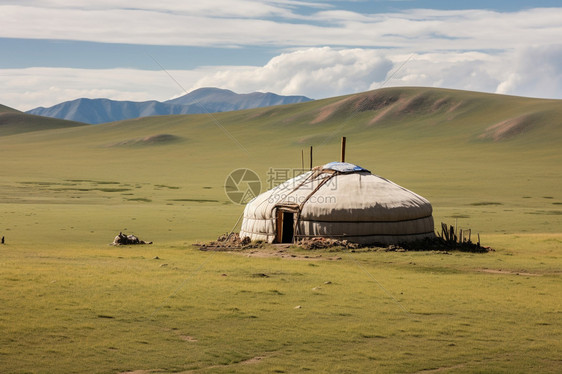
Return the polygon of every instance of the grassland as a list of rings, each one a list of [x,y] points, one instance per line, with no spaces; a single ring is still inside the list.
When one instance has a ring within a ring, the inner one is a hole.
[[[0,235],[6,236],[6,244],[0,247],[0,331],[0,371],[20,373],[85,372],[113,373],[137,370],[165,372],[561,372],[562,366],[560,283],[562,251],[562,151],[562,106],[560,102],[445,90],[391,89],[288,106],[206,115],[156,117],[94,126],[79,126],[50,122],[46,130],[41,121],[5,122],[0,138]],[[315,165],[338,159],[339,136],[348,136],[348,160],[417,192],[433,202],[435,221],[456,222],[481,234],[483,244],[497,249],[487,254],[419,252],[306,252],[292,247],[283,257],[201,252],[190,244],[213,239],[234,227],[244,208],[229,201],[224,191],[224,180],[233,169],[250,168],[259,174],[266,190],[271,169],[301,168],[301,150],[314,145]],[[112,247],[107,245],[120,230],[156,243],[137,247]]]

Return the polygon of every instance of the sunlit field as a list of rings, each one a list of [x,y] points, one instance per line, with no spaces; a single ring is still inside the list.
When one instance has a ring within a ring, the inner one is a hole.
[[[57,123],[44,130],[41,122],[23,115],[17,125],[0,121],[0,230],[6,241],[0,248],[0,371],[8,373],[233,372],[503,372],[561,372],[561,353],[562,175],[562,105],[556,100],[537,100],[434,89],[387,89],[372,93],[287,106],[209,115],[155,117],[101,125],[70,127]],[[308,166],[309,146],[314,146],[314,166],[338,160],[340,136],[347,136],[347,159],[426,197],[433,204],[436,227],[442,222],[469,229],[494,251],[483,253],[422,251],[388,252],[379,249],[306,251],[296,248],[227,252],[204,252],[194,245],[239,228],[243,206],[230,201],[224,190],[225,179],[235,168],[250,168],[260,176],[263,192],[277,182],[275,177]],[[153,245],[115,247],[108,245],[119,232],[135,234]]]

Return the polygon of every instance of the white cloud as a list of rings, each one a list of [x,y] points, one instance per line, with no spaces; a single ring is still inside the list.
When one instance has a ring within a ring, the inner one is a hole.
[[[507,55],[496,56],[481,52],[474,52],[411,54],[403,54],[390,50],[354,49],[341,49],[325,48],[313,48],[282,54],[269,61],[265,66],[237,68],[224,67],[199,79],[189,90],[205,86],[227,87],[239,92],[268,91],[289,95],[300,94],[315,98],[322,98],[376,89],[385,86],[424,86],[450,88],[489,92],[494,92],[503,79],[507,79],[511,58]],[[562,97],[562,90],[559,86],[558,96]]]
[[[190,70],[173,70],[169,72],[173,79],[163,71],[149,71],[130,69],[107,69],[103,70],[58,68],[0,69],[0,80],[4,88],[0,91],[0,103],[22,110],[28,110],[38,106],[49,106],[65,101],[83,97],[138,101],[153,100],[163,101],[185,93],[179,84],[188,91],[201,87],[211,86],[225,88],[241,93],[257,91],[268,91],[286,95],[305,95],[317,99],[370,90],[384,86],[424,86],[450,88],[528,96],[562,98],[562,45],[548,47],[535,47],[494,55],[482,52],[450,52],[419,54],[403,54],[392,50],[312,48],[283,53],[275,57],[263,66],[211,66]]]
[[[342,94],[367,90],[373,82],[383,81],[388,72],[392,67],[392,62],[383,56],[381,52],[375,50],[355,49],[349,49],[339,50],[326,47],[306,49],[279,55],[268,62],[265,66],[240,69],[231,69],[226,67],[197,81],[192,88],[207,86],[213,86],[228,87],[242,92],[261,91],[269,91],[286,95],[305,95],[315,98],[322,98]]]
[[[210,68],[206,75],[190,86],[189,90],[205,86],[215,86],[229,88],[237,92],[268,91],[289,95],[299,94],[319,99],[343,94],[360,92],[387,86],[419,86],[438,87],[536,97],[562,98],[562,45],[526,48],[517,52],[509,51],[498,53],[474,52],[442,52],[405,54],[392,50],[312,48],[282,54],[274,58],[265,65],[256,67],[223,67],[214,72]]]
[[[481,52],[462,52],[454,53],[449,52],[445,53],[434,53],[406,55],[398,55],[393,58],[395,65],[403,65],[401,69],[394,74],[387,84],[389,86],[422,86],[461,89],[475,91],[493,92],[504,74],[506,60],[504,56],[496,56]]]
[[[164,71],[153,71],[129,69],[100,69],[46,68],[29,68],[25,69],[0,69],[0,78],[3,88],[0,92],[0,103],[24,111],[40,106],[48,107],[62,102],[79,98],[108,98],[116,100],[142,101],[151,100],[163,101],[185,93]],[[170,71],[170,73],[182,86],[185,81],[188,86],[197,79],[205,70],[194,71]]]
[[[281,23],[270,19],[292,19],[301,18],[290,10],[295,6],[313,6],[308,3],[291,1],[219,0],[202,2],[168,1],[165,5],[155,2],[128,0],[85,2],[63,1],[11,1],[0,4],[0,37],[19,38],[60,39],[97,42],[164,45],[246,45],[256,43],[276,44],[284,37],[279,34],[283,30],[286,36],[292,35],[287,42],[295,41],[302,32],[321,28],[304,24]]]
[[[164,6],[157,2],[130,0],[79,2],[67,0],[51,1],[5,1],[0,6],[0,37],[64,39],[113,43],[168,45],[248,45],[257,46],[270,45],[286,47],[307,46],[390,47],[415,52],[497,49],[503,50],[528,45],[541,45],[556,42],[558,35],[562,35],[562,8],[534,9],[508,13],[480,10],[441,11],[422,9],[380,14],[365,14],[337,9],[329,10],[315,9],[323,6],[319,3],[313,4],[297,1],[218,0],[206,2],[167,1]],[[317,12],[308,15],[298,14],[304,7]]]
[[[137,0],[105,0],[93,1],[57,0],[4,0],[0,6],[0,37],[63,39],[116,43],[171,45],[269,47],[289,51],[278,55],[262,66],[229,66],[226,60],[221,65],[169,72],[188,90],[204,86],[218,86],[239,92],[270,91],[282,94],[299,94],[320,98],[378,88],[388,79],[387,86],[432,86],[531,96],[562,98],[562,47],[558,39],[562,32],[562,8],[528,9],[517,12],[499,12],[484,10],[442,10],[418,9],[382,14],[363,14],[335,8],[335,3],[310,2],[295,0],[235,0],[193,1],[171,0],[162,5],[158,2]],[[22,109],[51,105],[80,97],[106,97],[119,100],[164,100],[184,93],[164,72],[117,69],[96,70],[91,69],[44,68],[0,69],[0,103]]]
[[[543,97],[562,98],[562,44],[555,45],[521,48],[515,54],[511,62],[510,67],[507,71],[507,77],[500,82],[497,87],[496,92],[517,95]]]
[[[142,10],[156,13],[185,14],[218,17],[241,17],[245,18],[273,16],[290,16],[290,8],[296,6],[303,6],[319,8],[325,7],[318,4],[299,1],[263,0],[218,0],[194,2],[181,0],[168,0],[164,3],[144,0],[107,0],[87,1],[65,0],[3,0],[3,5],[9,5],[40,9],[53,9],[60,10],[71,9],[85,11],[95,11],[100,10],[109,12],[117,10]]]

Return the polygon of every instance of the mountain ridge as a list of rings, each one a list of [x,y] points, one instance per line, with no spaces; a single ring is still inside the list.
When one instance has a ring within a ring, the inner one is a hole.
[[[562,141],[562,100],[531,98],[458,90],[422,87],[390,87],[382,89],[289,105],[258,108],[236,112],[215,113],[211,119],[207,113],[138,118],[85,127],[90,128],[103,137],[115,130],[117,138],[111,137],[102,145],[128,143],[135,140],[163,135],[173,135],[181,139],[194,139],[191,126],[183,125],[210,121],[228,124],[229,132],[236,129],[248,139],[255,137],[252,133],[267,133],[275,137],[291,137],[290,143],[297,144],[323,145],[337,140],[338,133],[369,140],[376,133],[394,138],[401,137],[419,142],[433,141],[487,143],[504,143],[525,145],[550,144]],[[22,132],[34,131],[56,127],[73,127],[86,124],[34,116],[20,112],[0,114],[3,124],[0,128],[0,136]],[[83,133],[92,133],[85,128]]]
[[[131,101],[120,101],[103,98],[93,99],[81,98],[57,104],[48,108],[38,107],[25,112],[31,114],[92,124],[98,124],[152,116],[184,114],[191,114],[210,113],[250,109],[268,106],[291,104],[309,101],[313,100],[304,96],[283,96],[268,92],[267,93],[255,92],[247,94],[238,94],[230,90],[215,88],[200,88],[177,98],[162,102],[153,100],[139,102]]]

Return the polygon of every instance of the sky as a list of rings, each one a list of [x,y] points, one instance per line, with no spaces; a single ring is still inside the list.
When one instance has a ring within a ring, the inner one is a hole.
[[[439,87],[533,97],[562,99],[562,0],[451,1],[447,0],[349,0],[335,1],[299,0],[170,0],[156,1],[134,0],[0,0],[0,103],[22,111],[84,97],[134,101],[169,100],[201,87],[219,87],[242,93],[259,91],[288,95],[302,95],[318,99],[366,91],[384,87],[411,86]]]

